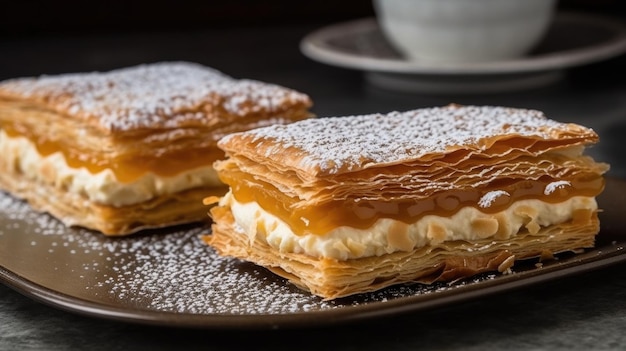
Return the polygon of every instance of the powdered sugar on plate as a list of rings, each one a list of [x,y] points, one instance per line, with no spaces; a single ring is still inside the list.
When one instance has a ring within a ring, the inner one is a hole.
[[[52,217],[31,211],[27,204],[0,192],[0,266],[49,289],[73,297],[77,304],[85,300],[127,311],[143,311],[171,312],[186,315],[280,315],[345,308],[373,303],[382,303],[398,298],[435,292],[455,288],[444,284],[403,286],[392,287],[375,293],[364,294],[328,302],[299,289],[260,267],[233,259],[221,257],[202,241],[200,236],[209,232],[208,226],[195,225],[120,238],[110,238],[91,231],[66,227]]]

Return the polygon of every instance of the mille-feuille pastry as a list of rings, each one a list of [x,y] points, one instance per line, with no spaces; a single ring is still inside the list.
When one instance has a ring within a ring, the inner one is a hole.
[[[69,226],[80,226],[96,230],[108,235],[125,235],[145,229],[206,220],[206,208],[201,201],[208,194],[223,194],[228,189],[218,178],[212,167],[212,162],[225,156],[215,143],[226,134],[277,123],[288,123],[310,117],[311,100],[307,95],[284,87],[253,80],[235,79],[209,67],[187,62],[160,62],[124,68],[107,72],[78,73],[15,79],[0,82],[0,187],[15,196],[27,200],[35,210],[48,212]]]
[[[604,174],[609,166],[583,155],[584,148],[599,141],[595,131],[579,125],[560,123],[546,118],[543,113],[535,110],[487,106],[452,105],[385,114],[310,119],[291,124],[265,127],[227,136],[217,143],[229,157],[214,164],[219,176],[231,188],[224,197],[205,199],[213,219],[212,232],[203,239],[219,253],[255,263],[326,299],[373,291],[398,283],[451,281],[490,271],[510,272],[516,260],[531,258],[547,259],[560,252],[582,250],[593,247],[599,228],[597,196],[604,188]]]

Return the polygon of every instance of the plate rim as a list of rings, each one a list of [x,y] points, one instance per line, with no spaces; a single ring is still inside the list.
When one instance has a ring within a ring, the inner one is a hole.
[[[400,58],[388,59],[363,56],[339,51],[328,44],[328,39],[333,39],[340,35],[354,35],[366,30],[371,30],[379,28],[375,17],[369,17],[332,24],[313,31],[303,37],[300,42],[300,51],[310,59],[330,65],[346,68],[377,72],[428,75],[476,75],[519,74],[562,69],[573,67],[615,57],[626,52],[626,24],[622,24],[612,17],[574,12],[559,12],[555,14],[554,21],[564,23],[571,22],[595,25],[614,32],[615,37],[602,43],[575,49],[517,59],[479,63],[456,64],[428,63],[405,60]]]
[[[0,265],[0,283],[35,301],[75,314],[114,321],[165,327],[179,327],[200,329],[241,330],[294,329],[343,325],[353,322],[400,315],[437,308],[535,285],[551,280],[569,277],[617,264],[626,261],[626,241],[617,243],[612,243],[611,247],[602,246],[602,253],[597,252],[598,248],[557,261],[544,267],[516,272],[512,274],[498,275],[493,278],[458,286],[453,289],[433,293],[411,295],[388,300],[321,310],[278,314],[265,313],[253,314],[200,314],[142,309],[131,309],[126,306],[114,306],[68,295],[43,286],[20,276]]]
[[[111,306],[66,295],[25,279],[20,278],[0,265],[0,282],[25,296],[49,306],[80,315],[115,321],[166,327],[179,327],[209,329],[245,330],[268,329],[293,329],[346,324],[355,321],[363,321],[381,317],[387,317],[416,312],[476,299],[541,283],[545,281],[569,277],[617,264],[626,261],[626,253],[621,246],[601,258],[591,258],[581,264],[575,263],[581,259],[573,257],[564,264],[558,263],[547,268],[548,272],[540,272],[540,269],[499,276],[493,279],[474,284],[465,285],[438,293],[437,298],[429,299],[429,294],[408,296],[386,301],[332,309],[284,314],[196,314],[149,310],[134,310],[119,306]],[[381,307],[384,303],[390,305]]]

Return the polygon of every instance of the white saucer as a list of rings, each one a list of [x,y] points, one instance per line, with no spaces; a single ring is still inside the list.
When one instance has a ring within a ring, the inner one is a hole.
[[[367,18],[333,25],[314,31],[302,39],[300,49],[305,56],[322,63],[340,67],[365,71],[367,80],[374,85],[396,91],[414,92],[435,94],[442,93],[489,93],[527,89],[539,87],[558,81],[564,74],[565,69],[592,63],[615,57],[626,52],[626,25],[611,19],[583,14],[565,13],[557,13],[545,38],[533,52],[525,57],[513,60],[466,64],[427,62],[405,59],[390,46],[380,31],[375,18]]]

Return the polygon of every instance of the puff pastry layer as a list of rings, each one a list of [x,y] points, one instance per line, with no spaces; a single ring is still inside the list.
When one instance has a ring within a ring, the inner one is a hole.
[[[233,78],[212,68],[189,62],[158,62],[104,72],[81,73],[12,79],[0,82],[0,187],[13,195],[27,200],[36,210],[48,212],[67,224],[90,228],[108,235],[127,235],[143,229],[160,227],[208,219],[202,199],[210,194],[223,195],[227,188],[218,178],[212,166],[213,162],[225,156],[216,144],[220,138],[230,133],[273,124],[289,123],[310,117],[311,100],[307,95],[287,88],[259,81]]]
[[[468,277],[484,271],[509,272],[517,260],[531,258],[548,259],[557,253],[593,247],[599,229],[597,197],[604,189],[603,175],[610,167],[583,154],[585,147],[598,142],[597,133],[583,126],[552,121],[539,111],[495,106],[465,106],[452,105],[385,114],[320,118],[260,128],[226,136],[217,143],[228,157],[214,164],[220,178],[231,188],[225,196],[205,198],[213,219],[212,232],[203,239],[219,253],[256,263],[288,279],[298,286],[326,299],[330,299],[376,290],[398,283],[448,281]]]

